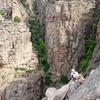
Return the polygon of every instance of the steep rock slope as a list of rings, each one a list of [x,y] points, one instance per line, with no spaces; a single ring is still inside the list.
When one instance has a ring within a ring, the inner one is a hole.
[[[98,68],[96,67],[100,66],[100,1],[98,0],[96,0],[97,4],[96,2],[97,5],[96,10],[97,15],[96,13],[95,16],[98,20],[98,23],[96,29],[97,27],[97,31],[95,35],[96,35],[96,44],[97,44],[94,50],[91,60],[89,61],[89,65],[87,71],[88,72],[92,70],[93,69]]]
[[[72,86],[74,90],[72,93],[69,93],[71,89],[70,87],[70,83],[67,83],[69,84],[63,86],[59,89],[56,89],[52,87],[53,88],[48,88],[46,92],[46,98],[42,99],[43,100],[100,100],[100,66],[98,66],[98,67],[93,73],[93,74],[87,77],[82,85],[76,90],[75,91],[73,84]]]
[[[85,52],[85,41],[84,43],[85,34],[84,34],[86,30],[85,31],[85,26],[90,23],[91,23],[92,10],[95,6],[95,1],[85,1],[82,0],[78,1],[69,1],[71,2],[64,1],[48,2],[46,6],[45,21],[45,30],[46,34],[45,38],[46,44],[46,48],[48,56],[48,61],[51,66],[50,69],[50,71],[58,76],[63,75],[68,75],[69,70],[73,67],[77,67],[78,66],[80,61],[83,57]]]
[[[0,100],[16,100],[14,99],[23,100],[32,100],[33,98],[36,100],[40,98],[41,92],[41,76],[39,71],[37,75],[38,64],[38,61],[37,54],[35,50],[32,50],[32,44],[30,40],[31,32],[30,34],[29,29],[24,22],[24,21],[27,16],[27,12],[26,14],[25,10],[19,1],[20,0],[13,0],[15,1],[9,0],[1,0],[0,3],[0,12],[5,11],[6,11],[6,14],[4,15],[0,15]],[[18,16],[21,20],[21,22],[19,23],[14,21],[15,16]],[[7,6],[8,5],[10,6]]]
[[[33,55],[32,48],[32,43],[30,41],[30,34],[29,30],[24,23],[18,23],[20,24],[5,22],[0,26],[0,34],[1,32],[0,37],[0,66],[3,67],[3,65],[15,67],[19,67],[21,65],[30,66],[26,63],[29,63],[33,58],[34,65],[36,68],[38,61],[36,57],[35,52]],[[32,67],[31,64],[30,67]]]
[[[80,86],[78,90],[72,95],[69,97],[69,100],[99,100],[100,98],[100,66],[98,66],[98,67],[93,74],[86,78],[85,82],[81,85],[83,86]]]

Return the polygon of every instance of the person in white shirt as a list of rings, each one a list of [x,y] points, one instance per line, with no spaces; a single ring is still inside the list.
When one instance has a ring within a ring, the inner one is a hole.
[[[73,80],[73,81],[77,81],[79,78],[79,74],[76,70],[75,72],[75,69],[72,69],[71,72],[71,76]]]

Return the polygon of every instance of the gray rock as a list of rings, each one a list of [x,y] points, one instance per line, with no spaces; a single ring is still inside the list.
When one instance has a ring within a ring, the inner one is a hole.
[[[85,49],[85,43],[84,41],[85,35],[84,33],[85,21],[82,20],[91,20],[91,17],[88,16],[89,10],[94,8],[95,4],[95,3],[89,0],[90,1],[79,0],[81,1],[76,0],[72,0],[69,2],[68,2],[65,0],[58,0],[60,1],[55,0],[55,3],[49,3],[51,2],[46,3],[46,7],[44,2],[44,6],[39,4],[44,0],[42,0],[38,1],[39,6],[40,5],[39,8],[41,7],[41,9],[39,13],[41,14],[42,10],[45,9],[45,18],[44,16],[45,23],[45,27],[46,37],[45,35],[46,46],[48,57],[48,61],[51,66],[49,71],[55,74],[56,76],[65,75],[69,76],[70,70],[73,65],[77,66],[75,67],[79,66],[79,61],[84,57]],[[85,18],[84,15],[84,14],[86,14]],[[42,15],[43,17],[43,12]],[[40,18],[41,20],[41,17]]]
[[[95,100],[100,99],[100,67],[98,67],[94,72],[93,74],[86,78],[84,82],[84,83],[73,93],[74,94],[69,96],[69,100]]]
[[[0,15],[0,22],[4,22],[4,19],[2,15]]]
[[[40,100],[47,100],[45,96],[43,99]]]
[[[63,100],[63,99],[68,91],[69,89],[69,85],[64,85],[66,86],[63,86],[59,89],[56,90],[55,88],[48,88],[46,92],[46,96],[47,100]]]

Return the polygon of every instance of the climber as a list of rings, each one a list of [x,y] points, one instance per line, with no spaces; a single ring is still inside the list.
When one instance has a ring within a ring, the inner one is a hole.
[[[76,70],[75,72],[75,69],[72,69],[71,72],[71,76],[73,81],[77,81],[79,78],[79,74]]]

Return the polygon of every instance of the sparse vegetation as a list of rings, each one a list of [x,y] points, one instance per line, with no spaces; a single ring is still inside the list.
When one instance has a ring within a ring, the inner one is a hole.
[[[97,26],[99,21],[100,13],[98,12],[100,12],[99,8],[95,9],[94,8],[94,12],[92,20],[92,26],[93,24],[92,28],[88,34],[88,37],[86,37],[85,46],[86,48],[86,52],[84,58],[81,63],[81,69],[84,73],[87,69],[89,60],[91,59],[93,51],[96,45],[95,39],[95,35],[97,31]]]
[[[52,82],[52,81],[49,74],[51,73],[48,74],[48,69],[49,71],[50,66],[47,61],[47,55],[45,47],[45,36],[43,31],[42,26],[40,23],[39,19],[38,18],[37,3],[35,0],[33,3],[33,8],[35,15],[30,17],[29,19],[30,29],[31,35],[31,39],[33,47],[34,50],[35,48],[38,54],[38,56],[39,64],[40,68],[44,70],[46,76],[45,76],[44,80],[44,84],[46,85],[50,85]]]
[[[14,22],[21,22],[21,18],[19,16],[15,16],[14,18]]]
[[[21,70],[19,71],[24,71],[28,73],[32,73],[32,70],[30,69],[25,68],[21,67],[22,68],[15,68],[16,71]]]
[[[94,40],[90,39],[89,39],[85,41],[86,51],[84,59],[81,63],[81,69],[84,73],[85,72],[88,66],[88,63],[91,58],[92,54],[93,51],[96,45],[96,42]]]
[[[6,10],[2,10],[1,12],[0,10],[0,15],[5,15],[7,13]]]
[[[31,40],[33,45],[33,49],[34,47],[36,49],[38,53],[39,61],[40,68],[43,68],[44,71],[47,72],[50,66],[47,61],[47,56],[45,46],[45,38],[44,40],[45,36],[43,32],[42,25],[40,25],[40,22],[37,16],[38,14],[37,8],[37,4],[35,0],[33,3],[33,9],[35,12],[35,16],[33,17],[34,16],[30,17],[29,21],[31,34]]]
[[[31,36],[31,40],[33,44],[33,48],[34,46],[35,48],[38,52],[39,61],[40,67],[44,69],[45,72],[48,71],[48,70],[50,66],[47,62],[47,56],[45,47],[44,34],[42,31],[42,28],[38,19],[33,17],[32,16],[29,20],[29,22],[31,26],[30,25]]]

